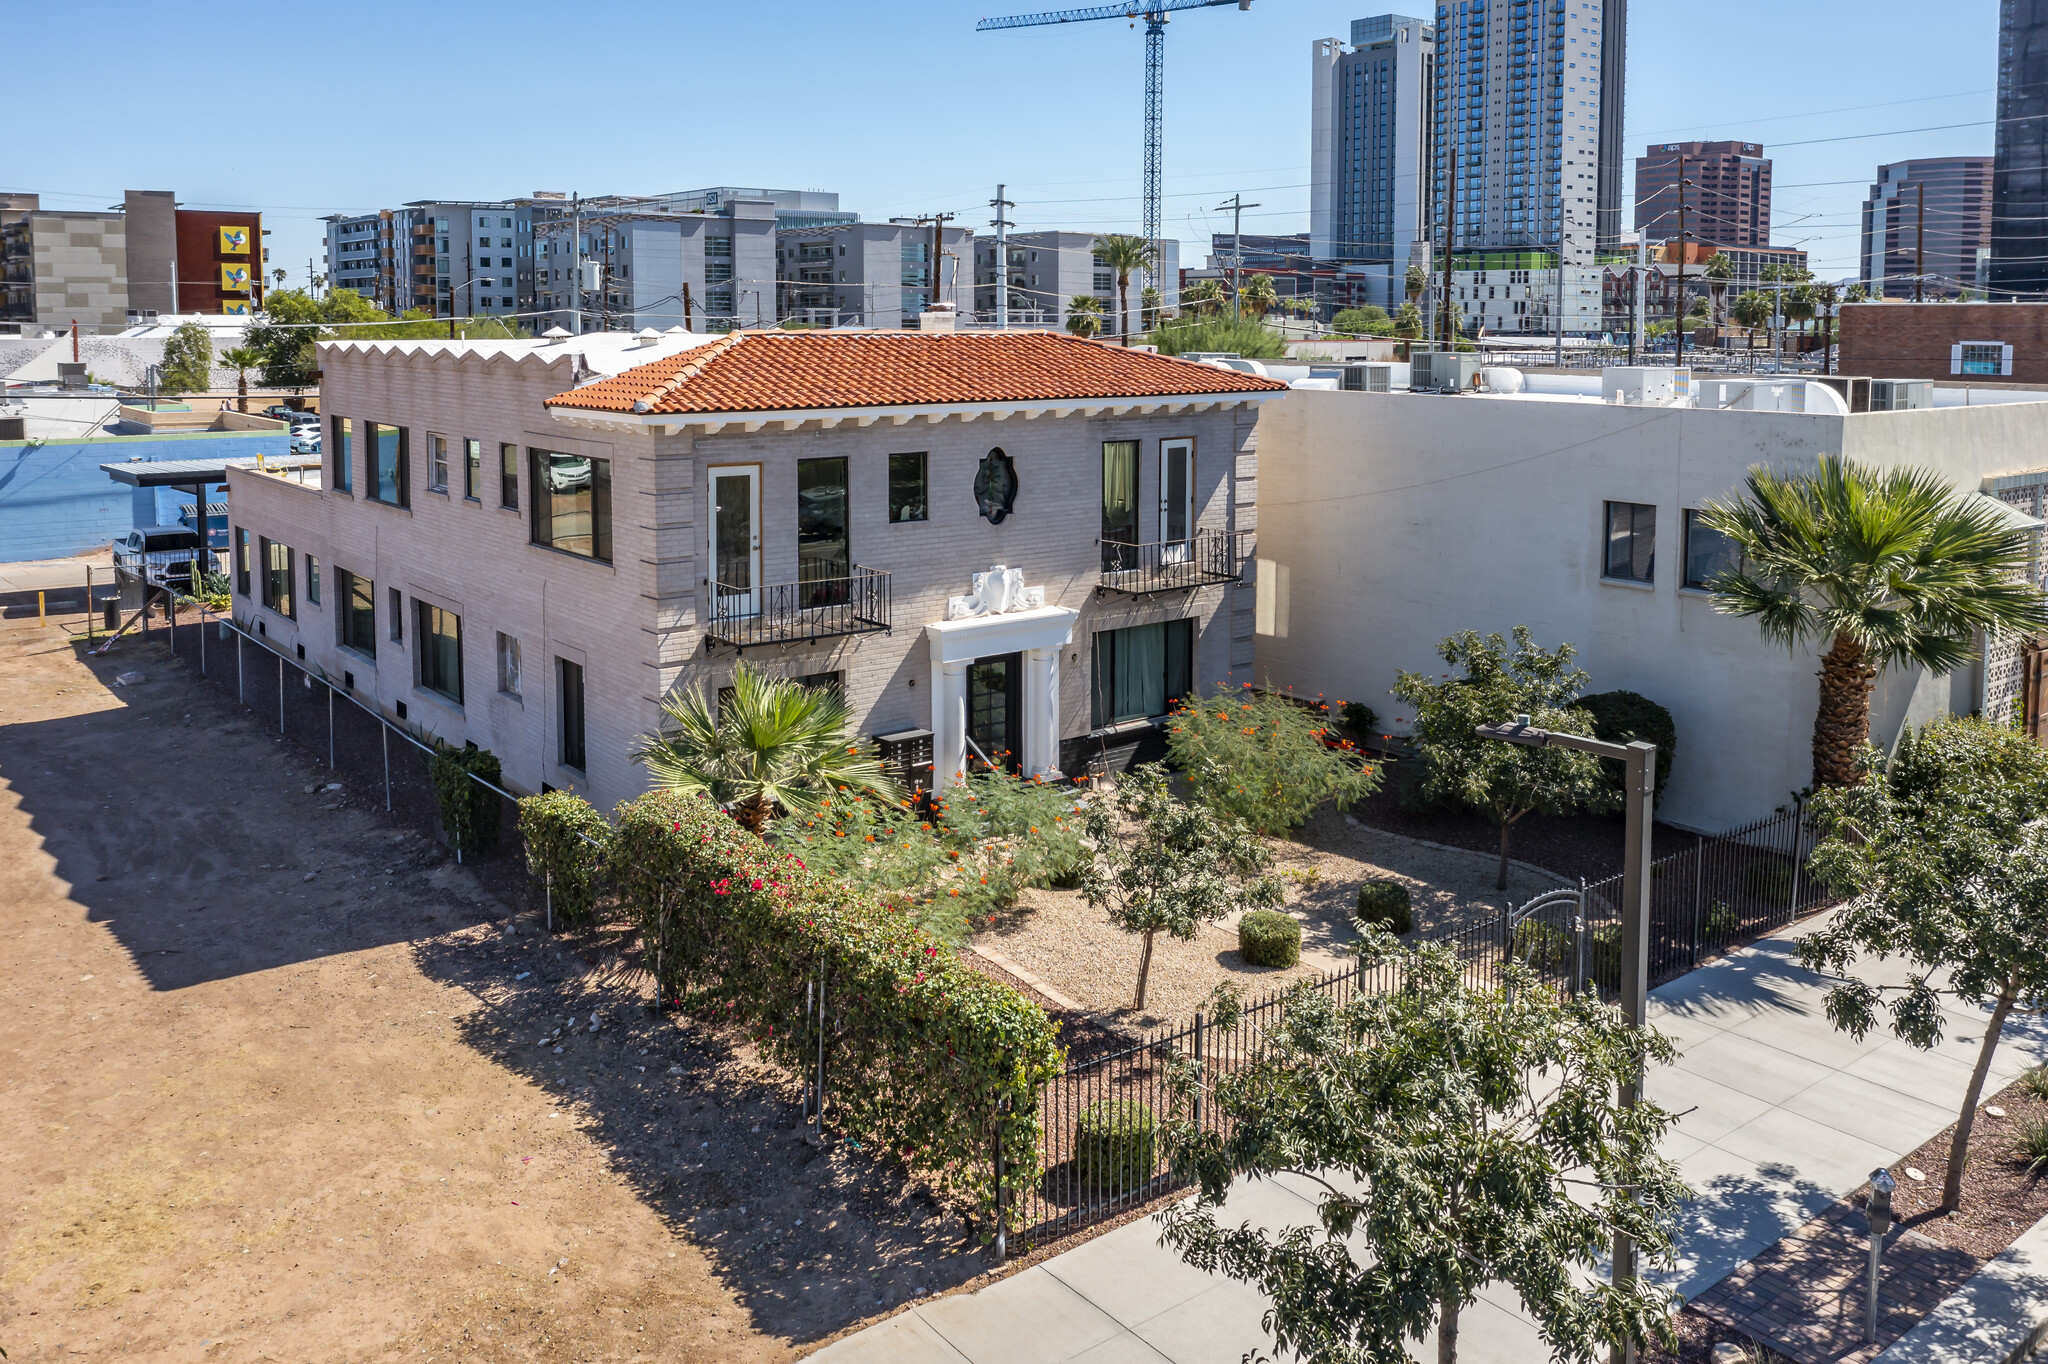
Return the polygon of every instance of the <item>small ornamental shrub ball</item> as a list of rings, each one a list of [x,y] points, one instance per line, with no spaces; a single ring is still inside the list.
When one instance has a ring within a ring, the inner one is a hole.
[[[1084,1109],[1076,1124],[1074,1165],[1077,1182],[1083,1192],[1118,1193],[1145,1185],[1152,1176],[1156,1160],[1156,1118],[1151,1108],[1140,1100],[1098,1100]]]
[[[1239,951],[1244,960],[1253,965],[1282,968],[1291,967],[1299,961],[1301,932],[1300,923],[1287,913],[1263,909],[1244,913],[1239,922]]]
[[[1396,936],[1408,934],[1412,926],[1410,892],[1405,883],[1389,880],[1376,880],[1363,883],[1358,890],[1358,917],[1364,923],[1381,925]]]

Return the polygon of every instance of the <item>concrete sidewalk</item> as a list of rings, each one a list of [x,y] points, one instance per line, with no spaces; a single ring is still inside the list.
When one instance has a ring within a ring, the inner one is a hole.
[[[1958,1010],[1941,1046],[1923,1054],[1881,1032],[1859,1043],[1827,1022],[1821,998],[1833,982],[1797,966],[1795,927],[1652,993],[1651,1019],[1685,1054],[1651,1078],[1649,1096],[1673,1110],[1688,1110],[1665,1146],[1697,1193],[1682,1222],[1677,1271],[1658,1276],[1689,1297],[1697,1293],[1941,1130],[1956,1117],[1986,1016]],[[1143,1218],[970,1295],[933,1299],[828,1347],[811,1358],[827,1364],[1232,1364],[1254,1347],[1272,1353],[1260,1321],[1268,1302],[1253,1288],[1193,1271],[1157,1243],[1157,1225]],[[1510,1291],[1496,1287],[1461,1317],[1460,1354],[1473,1364],[1528,1364],[1549,1355]],[[1313,1223],[1313,1183],[1286,1178],[1244,1183],[1230,1195],[1227,1218],[1268,1227]],[[2015,1018],[2008,1023],[1986,1094],[2048,1055],[2048,1026],[2039,1018]],[[1863,978],[1891,982],[1905,978],[1897,963],[1868,965]]]

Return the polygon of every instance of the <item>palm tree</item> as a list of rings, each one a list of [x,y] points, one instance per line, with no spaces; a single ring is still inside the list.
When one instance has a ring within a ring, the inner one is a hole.
[[[237,411],[247,413],[247,371],[253,368],[260,368],[266,359],[261,351],[247,346],[238,346],[222,353],[221,360],[223,365],[236,371],[238,386]]]
[[[1085,338],[1091,338],[1100,332],[1102,325],[1102,301],[1093,295],[1075,295],[1068,301],[1069,315],[1064,326],[1070,333]]]
[[[1118,320],[1120,337],[1124,345],[1129,346],[1128,284],[1131,274],[1139,270],[1150,269],[1155,258],[1154,246],[1144,237],[1129,234],[1108,234],[1095,239],[1093,250],[1096,261],[1102,266],[1115,272],[1119,304]]]
[[[1251,276],[1240,288],[1239,304],[1241,309],[1250,312],[1255,319],[1263,317],[1277,303],[1277,291],[1271,276],[1262,272]]]
[[[1402,304],[1392,319],[1394,332],[1398,336],[1411,339],[1421,334],[1424,326],[1424,320],[1419,309],[1413,301]]]
[[[648,768],[658,786],[728,803],[740,823],[758,835],[777,812],[811,813],[836,790],[873,791],[894,802],[903,795],[876,760],[865,756],[848,733],[848,709],[837,689],[808,687],[792,679],[769,676],[742,662],[721,698],[715,718],[701,685],[663,701],[664,722],[656,733],[642,737],[631,757]]]
[[[1404,276],[1404,286],[1407,299],[1411,304],[1417,301],[1424,290],[1428,286],[1430,279],[1429,272],[1419,265],[1409,265]]]
[[[1162,316],[1163,298],[1160,289],[1149,286],[1141,291],[1140,326],[1142,331],[1151,331],[1158,326]]]
[[[1769,296],[1757,290],[1749,290],[1736,297],[1730,309],[1731,317],[1739,325],[1753,330],[1760,327],[1767,327],[1773,315],[1773,303]]]
[[[2007,525],[1995,509],[1956,492],[1931,471],[1898,468],[1878,472],[1826,454],[1813,474],[1783,474],[1759,465],[1748,474],[1746,496],[1705,508],[1703,522],[1729,539],[1740,557],[1709,583],[1717,612],[1755,618],[1767,639],[1791,649],[1826,644],[1820,667],[1820,696],[1812,743],[1815,786],[1847,786],[1858,780],[1858,758],[1868,739],[1870,691],[1883,668],[1914,662],[1940,674],[1969,662],[1978,630],[2007,635],[2048,628],[2048,598],[2026,581],[2030,533]]]
[[[1834,283],[1820,282],[1809,286],[1814,304],[1821,321],[1823,361],[1823,374],[1832,374],[1833,326],[1837,309],[1842,300],[1840,286]]]
[[[1722,303],[1734,275],[1733,263],[1725,252],[1718,252],[1704,265],[1702,273],[1712,296],[1713,322],[1718,327],[1722,314]]]
[[[1802,328],[1816,316],[1817,307],[1813,286],[1808,283],[1799,283],[1782,294],[1782,311],[1786,322],[1800,324]]]
[[[1198,314],[1212,313],[1220,308],[1225,296],[1222,284],[1216,278],[1206,278],[1197,281],[1182,292],[1182,302],[1188,305]]]

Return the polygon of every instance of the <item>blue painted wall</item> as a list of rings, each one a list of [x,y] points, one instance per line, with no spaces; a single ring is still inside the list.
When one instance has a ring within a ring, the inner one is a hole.
[[[191,499],[117,483],[99,466],[119,462],[285,456],[290,436],[284,432],[202,432],[46,441],[0,441],[0,562],[61,558],[91,553],[137,525],[176,520],[176,505]]]

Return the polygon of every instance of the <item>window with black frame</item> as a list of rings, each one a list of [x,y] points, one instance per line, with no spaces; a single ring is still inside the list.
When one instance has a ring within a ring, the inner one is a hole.
[[[329,419],[334,487],[340,492],[353,492],[353,445],[354,423],[348,417],[333,416]]]
[[[892,453],[889,457],[888,520],[893,523],[928,520],[928,457],[926,452],[908,453]]]
[[[372,657],[376,654],[375,585],[372,580],[359,577],[343,569],[336,569],[336,587],[339,607],[338,644]]]
[[[1604,576],[1613,579],[1647,584],[1653,582],[1656,509],[1654,505],[1609,501],[1606,505],[1606,536]]]
[[[1107,441],[1102,444],[1102,511],[1101,532],[1103,569],[1112,571],[1135,568],[1138,537],[1138,467],[1140,443],[1136,441]]]
[[[458,705],[463,703],[461,640],[461,622],[458,616],[430,603],[415,599],[417,636],[415,648],[417,686],[436,693]]]
[[[293,550],[288,546],[259,536],[263,578],[262,604],[267,608],[289,618],[295,618]]]
[[[234,550],[236,581],[236,593],[244,597],[251,596],[251,534],[246,528],[237,527],[234,531]]]
[[[805,607],[834,604],[845,601],[846,581],[850,574],[850,550],[848,512],[848,461],[844,456],[797,460],[798,524],[797,542],[799,583],[809,585],[802,594]]]
[[[408,436],[405,428],[369,421],[365,426],[368,461],[368,498],[396,506],[409,507],[409,459]]]
[[[516,510],[519,504],[518,491],[518,447],[516,443],[500,443],[499,469],[500,487],[500,507]]]
[[[481,501],[483,476],[482,461],[483,441],[466,437],[463,442],[464,499],[475,501]]]
[[[1726,535],[1706,524],[1700,510],[1687,508],[1684,513],[1685,541],[1685,587],[1695,589],[1708,589],[1714,579],[1724,572],[1742,569],[1747,563],[1736,543]]]
[[[1183,619],[1098,632],[1094,635],[1092,725],[1096,728],[1168,714],[1173,704],[1189,693],[1192,685],[1193,620]]]
[[[530,448],[529,457],[533,543],[608,563],[612,556],[611,461]]]
[[[584,674],[583,665],[557,657],[560,738],[559,765],[581,772],[587,768],[586,742]]]

